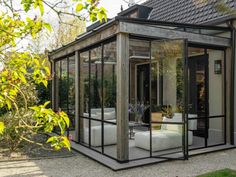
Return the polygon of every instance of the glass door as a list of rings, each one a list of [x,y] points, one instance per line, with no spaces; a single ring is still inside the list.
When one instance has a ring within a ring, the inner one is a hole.
[[[187,159],[187,145],[191,139],[187,130],[187,102],[186,85],[187,81],[185,76],[187,75],[186,64],[186,59],[187,41],[183,40],[164,40],[160,41],[153,41],[151,45],[150,72],[150,135],[150,157],[169,159]]]

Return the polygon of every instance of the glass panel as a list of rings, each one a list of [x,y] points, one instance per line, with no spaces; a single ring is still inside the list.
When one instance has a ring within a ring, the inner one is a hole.
[[[80,129],[81,135],[84,135],[82,136],[80,136],[80,143],[86,146],[89,146],[89,133],[90,135],[89,130],[89,119],[86,119],[82,117],[80,117],[80,122],[83,123],[83,127],[84,126],[82,130],[82,128]]]
[[[95,121],[91,120],[91,147],[96,150],[101,152],[102,140],[102,129],[101,125],[102,125],[101,121],[102,117],[102,108],[101,110],[102,104],[102,70],[101,47],[97,47],[99,48],[95,48],[90,51],[90,114],[91,112],[90,117],[96,119],[100,120],[99,121]]]
[[[58,62],[55,62],[55,78],[56,76],[55,81],[56,79],[55,83],[56,81],[55,86],[56,84],[55,88],[56,92],[55,91],[56,96],[55,94],[56,99],[56,103],[55,108],[56,106],[56,111],[58,111],[59,105],[59,91],[60,77],[61,76],[60,71],[60,66],[61,62],[60,61],[56,61]]]
[[[151,125],[155,126],[153,127],[161,125],[161,129],[159,130],[153,130],[152,133],[152,156],[158,157],[175,158],[181,158],[184,156],[183,151],[183,125],[171,124],[155,124],[155,123]],[[189,144],[193,143],[192,142],[192,138],[191,140],[192,135],[190,131],[189,133]],[[146,137],[149,139],[150,141],[150,137]]]
[[[184,122],[183,118],[184,96],[184,42],[181,40],[169,40],[165,41],[158,41],[152,42],[151,75],[151,117],[152,125],[151,123],[152,133],[152,147],[150,147],[152,150],[152,155],[158,157],[174,158],[178,158],[183,157],[183,135],[184,137],[183,128]],[[192,139],[192,132],[189,132],[189,138]],[[143,133],[142,137],[144,142],[145,137]],[[148,146],[144,148],[148,149],[148,147]]]
[[[209,72],[209,116],[216,116],[223,115],[224,113],[224,52],[219,50],[210,50],[208,49],[207,51],[209,59],[209,66],[208,64]]]
[[[193,131],[193,143],[190,149],[204,147],[211,145],[219,144],[224,142],[224,134],[225,132],[224,127],[225,121],[224,102],[225,96],[224,89],[224,52],[219,50],[213,50],[201,48],[189,48],[188,69],[189,67],[189,125],[189,131]]]
[[[208,64],[208,57],[205,53],[205,49],[203,48],[188,48],[188,52],[189,54],[188,58],[189,78],[189,93],[188,97],[189,99],[188,103],[189,113],[188,117],[189,121],[189,131],[192,131],[193,135],[193,144],[188,148],[191,149],[205,147],[206,143],[207,133],[206,124],[208,119],[207,116],[207,99],[208,101],[207,94],[207,89],[208,83],[207,85],[208,72],[207,68]]]
[[[225,129],[224,131],[225,121],[225,117],[221,117],[225,115],[225,110],[224,105],[225,107],[225,100],[224,102],[225,97],[224,84],[224,51],[216,50],[212,50],[208,49],[207,52],[209,59],[208,65],[209,71],[209,91],[208,95],[209,105],[208,111],[210,117],[214,116],[219,118],[210,118],[209,120],[208,133],[208,146],[211,145],[215,145],[224,143],[224,137]]]
[[[130,48],[129,52],[130,56],[130,59],[140,60],[145,59],[149,60],[150,56],[150,50],[149,41],[142,40],[138,40],[132,39],[130,41]]]
[[[102,68],[101,51],[101,47],[100,47],[93,49],[89,52],[91,52],[90,67],[90,104],[91,118],[95,118],[101,120],[101,114],[102,96]]]
[[[150,114],[149,110],[150,98],[150,90],[149,92],[150,84],[150,42],[143,40],[138,40],[130,39],[130,47],[129,51],[130,57],[129,61],[130,65],[130,72],[129,70],[130,75],[129,84],[130,82],[129,89],[130,89],[129,94],[129,152],[129,159],[132,160],[141,158],[145,158],[150,156],[150,151],[142,148],[143,147],[138,147],[136,143],[137,138],[135,137],[141,134],[149,133],[149,126]]]
[[[102,150],[102,122],[100,121],[89,120],[91,121],[91,131],[90,129],[91,133],[90,135],[91,141],[91,148],[97,151],[101,152]]]
[[[74,137],[75,137],[74,133],[75,127],[75,56],[71,56],[73,57],[69,57],[69,61],[68,82],[68,112],[67,112],[70,119],[70,134],[72,139],[75,140]]]
[[[184,100],[183,96],[184,92],[184,77],[183,70],[184,72],[183,59],[183,53],[184,51],[183,46],[183,42],[178,40],[174,41],[154,42],[152,44],[152,50],[151,73],[151,102],[152,108],[151,106],[153,118],[158,117],[157,113],[162,113],[164,117],[168,118],[172,118],[176,115],[178,115],[180,120],[176,122],[182,122],[182,115],[184,103],[183,100]],[[155,118],[159,121],[162,120],[159,118]]]
[[[103,75],[103,93],[104,113],[104,120],[116,124],[116,71],[117,73],[116,64],[116,42],[112,42],[104,45],[103,58],[104,62]],[[116,125],[104,123],[104,153],[115,158],[116,158],[116,129]]]
[[[105,154],[114,158],[117,158],[117,126],[116,124],[104,123],[104,152]],[[110,119],[112,120],[107,120],[108,122],[115,123],[116,120],[114,119]]]
[[[64,60],[61,60],[60,76],[59,89],[59,106],[63,112],[64,111],[67,112],[68,108],[68,79],[67,63],[67,59],[62,59]]]
[[[208,138],[208,143],[207,141],[208,146],[223,144],[225,140],[225,127],[224,122],[225,118],[224,117],[221,117],[217,118],[213,118],[209,119],[209,123]]]
[[[87,119],[81,118],[83,117],[87,117],[91,116],[89,114],[89,52],[85,52],[80,54],[80,86],[79,91],[80,97],[80,108],[79,112],[80,114],[79,127],[80,135],[79,135],[81,143],[83,143],[83,142],[88,144],[89,140],[89,120]]]
[[[89,117],[89,53],[87,52],[85,52],[80,54],[80,108],[81,106],[80,115],[82,116]]]

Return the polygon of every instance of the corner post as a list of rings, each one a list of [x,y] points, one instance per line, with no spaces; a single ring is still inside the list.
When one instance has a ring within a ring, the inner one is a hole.
[[[76,51],[75,54],[75,141],[79,141],[79,119],[80,121],[79,114],[79,85],[80,87],[79,82],[79,60],[80,60],[78,51]]]
[[[128,122],[128,118],[129,86],[129,35],[125,33],[120,33],[118,34],[117,35],[117,157],[118,161],[123,162],[128,161],[129,159],[129,142],[128,135],[129,131]]]

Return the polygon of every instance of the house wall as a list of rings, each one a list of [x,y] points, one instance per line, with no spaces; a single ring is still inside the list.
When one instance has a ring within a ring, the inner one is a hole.
[[[215,116],[224,115],[224,67],[223,62],[224,64],[224,53],[223,51],[215,50],[208,50],[209,60],[209,111],[209,116]],[[224,142],[224,121],[223,117],[219,118],[209,119],[209,142],[211,142],[215,144]],[[222,73],[220,74],[215,74],[214,69],[214,62],[217,60],[221,60],[222,64]]]
[[[234,142],[236,142],[236,94],[234,94]],[[235,76],[234,77],[235,81],[234,79],[234,93],[236,93],[236,72],[234,72]],[[236,28],[236,20],[234,20],[233,23],[234,28]],[[236,48],[232,49],[236,51]],[[234,61],[236,60],[236,56],[234,59]],[[235,38],[235,42],[236,44],[236,40]],[[235,66],[236,64],[236,62],[235,62]],[[236,66],[235,67],[233,68],[236,68]]]

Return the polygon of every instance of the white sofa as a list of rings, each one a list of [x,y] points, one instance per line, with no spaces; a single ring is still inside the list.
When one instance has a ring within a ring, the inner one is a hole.
[[[91,120],[91,146],[101,146],[102,130],[102,125],[101,121],[99,121]],[[117,126],[112,124],[104,123],[104,145],[109,145],[116,144],[117,138]],[[116,121],[116,117],[115,108],[104,108],[104,120],[108,121],[115,123]],[[84,140],[88,145],[89,137],[89,121],[88,119],[84,119]],[[99,120],[101,120],[101,109],[99,108],[97,109],[91,109],[91,118]],[[88,113],[84,113],[84,117],[88,117]]]
[[[111,145],[116,144],[117,140],[117,127],[118,126],[114,125],[105,124],[104,127],[104,145]],[[91,126],[91,146],[97,147],[102,145],[101,139],[102,137],[102,127],[100,126]],[[84,131],[84,140],[88,145],[89,137],[89,130],[87,127]]]
[[[182,146],[182,135],[183,135],[182,131],[182,127],[181,125],[173,124],[162,124],[160,130],[153,130],[152,133],[152,151],[159,151],[173,148],[177,148]],[[144,132],[137,132],[135,135],[135,146],[146,150],[150,150],[150,131],[146,131]],[[171,119],[163,118],[163,122],[181,122],[182,120],[182,115],[178,113],[176,113],[174,117]],[[189,120],[189,130],[193,130],[197,128],[197,121],[193,120]],[[193,140],[193,136],[192,131],[188,131],[188,144],[192,146]],[[196,117],[196,115],[189,115],[189,117]]]

